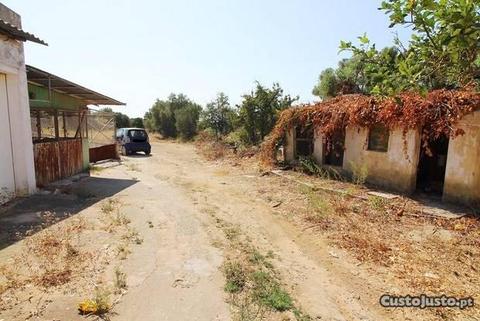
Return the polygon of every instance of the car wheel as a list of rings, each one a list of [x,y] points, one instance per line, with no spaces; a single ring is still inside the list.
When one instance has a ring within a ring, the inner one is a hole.
[[[148,150],[146,152],[145,150],[145,155],[148,156],[149,156],[151,152],[152,151]]]

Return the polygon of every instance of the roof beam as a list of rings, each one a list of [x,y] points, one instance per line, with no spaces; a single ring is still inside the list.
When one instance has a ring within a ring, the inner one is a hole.
[[[80,99],[89,104],[102,105],[125,105],[124,103],[79,85],[34,67],[27,65],[27,79],[29,83],[33,83],[42,86],[47,87],[51,90]]]

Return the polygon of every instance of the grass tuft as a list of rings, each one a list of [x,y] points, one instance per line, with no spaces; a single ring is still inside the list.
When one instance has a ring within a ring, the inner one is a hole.
[[[224,288],[226,292],[231,293],[237,293],[242,291],[246,283],[247,278],[246,273],[242,265],[238,262],[232,262],[230,261],[225,264],[224,268],[224,272],[226,280],[226,284]]]

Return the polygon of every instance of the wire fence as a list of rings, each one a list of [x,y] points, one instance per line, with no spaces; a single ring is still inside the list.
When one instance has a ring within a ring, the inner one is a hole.
[[[113,113],[103,112],[98,112],[90,110],[88,114],[87,125],[88,129],[88,133],[89,147],[92,148],[113,144],[115,143],[115,133],[116,129],[115,124],[115,118]]]
[[[78,112],[74,111],[42,110],[31,110],[31,124],[32,138],[34,143],[51,141],[56,140],[69,139],[87,137],[85,111]]]

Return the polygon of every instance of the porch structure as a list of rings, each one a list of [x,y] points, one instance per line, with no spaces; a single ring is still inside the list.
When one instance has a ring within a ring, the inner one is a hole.
[[[32,134],[36,180],[37,186],[42,187],[51,182],[65,178],[87,170],[89,166],[88,113],[88,105],[125,105],[125,104],[40,69],[27,65],[27,74]]]

